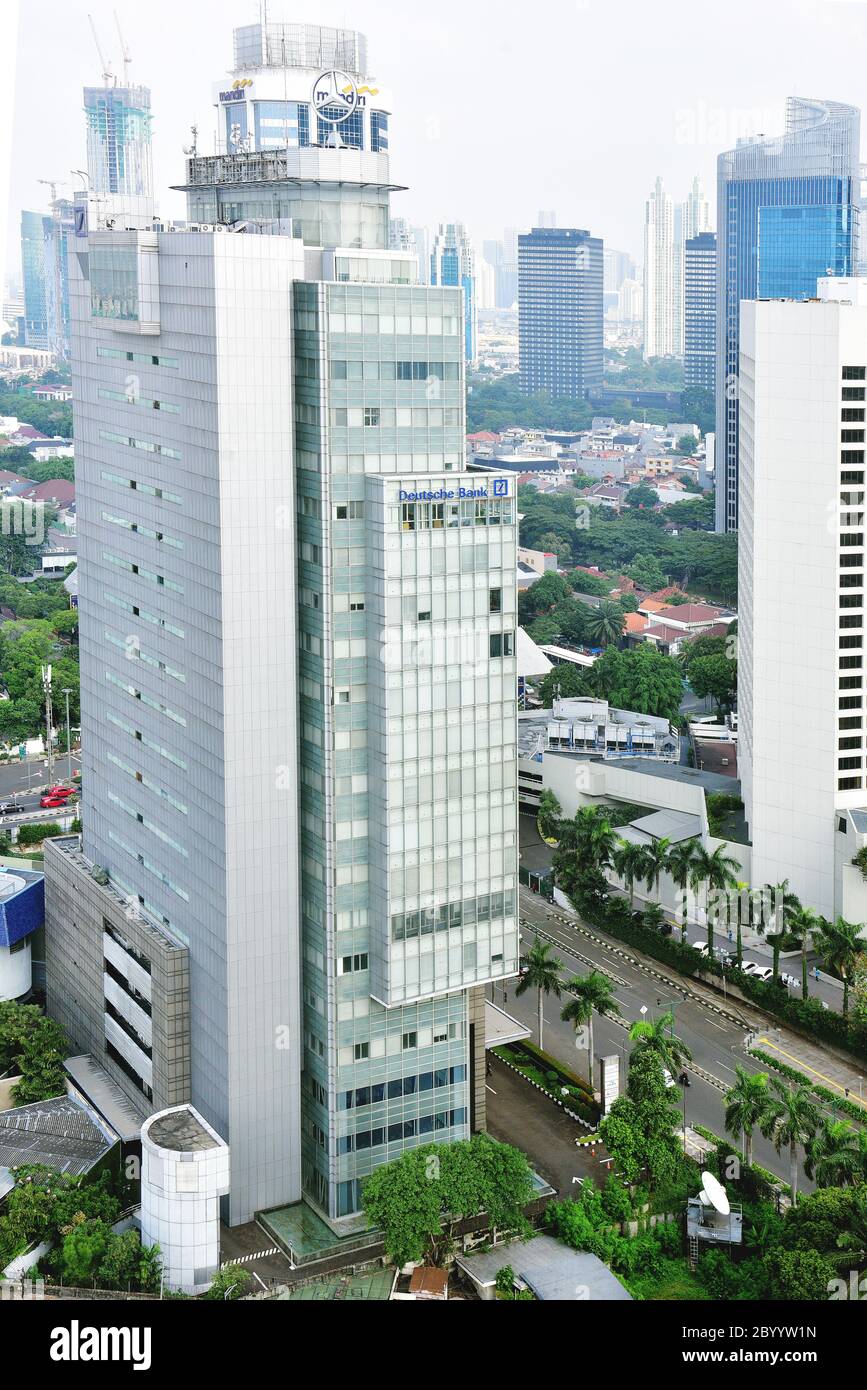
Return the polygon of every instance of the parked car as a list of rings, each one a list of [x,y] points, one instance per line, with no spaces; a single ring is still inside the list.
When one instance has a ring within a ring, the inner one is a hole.
[[[781,973],[779,978],[782,985],[787,988],[800,988],[801,982],[798,978],[788,973]]]
[[[40,807],[44,809],[52,809],[65,807],[67,803],[65,798],[57,796],[46,795],[40,798]]]
[[[49,788],[48,795],[66,798],[75,794],[75,789],[61,784]]]
[[[751,961],[746,961],[742,967],[742,972],[750,977],[766,981],[773,977],[773,971],[772,967]]]
[[[675,1081],[670,1072],[667,1068],[663,1068],[663,1073],[666,1087],[670,1088],[676,1085]]]
[[[708,952],[708,946],[706,941],[692,941],[692,946],[699,954],[706,956]]]

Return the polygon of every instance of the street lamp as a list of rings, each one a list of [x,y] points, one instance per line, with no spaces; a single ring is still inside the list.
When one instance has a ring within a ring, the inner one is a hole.
[[[70,696],[72,692],[71,688],[63,688],[62,692],[65,697],[66,714],[67,750],[68,770],[67,781],[70,786],[72,781],[71,758],[71,740],[70,717]]]
[[[53,754],[52,734],[53,730],[52,697],[52,669],[51,665],[41,667],[42,686],[45,699],[48,755],[47,766],[49,788],[52,782]]]

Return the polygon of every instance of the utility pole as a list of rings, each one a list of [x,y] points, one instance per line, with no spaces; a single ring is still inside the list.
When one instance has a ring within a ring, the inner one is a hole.
[[[47,761],[48,775],[49,788],[53,778],[53,755],[52,736],[53,724],[52,701],[52,666],[41,666],[42,685],[45,698],[48,757]]]
[[[63,688],[62,692],[65,696],[66,710],[67,750],[68,770],[68,774],[67,779],[68,785],[72,786],[71,751],[70,707],[70,696],[72,692],[70,688]]]

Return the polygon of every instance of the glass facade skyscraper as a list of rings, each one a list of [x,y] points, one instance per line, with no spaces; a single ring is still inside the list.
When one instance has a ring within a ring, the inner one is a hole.
[[[520,382],[523,393],[546,391],[553,397],[582,398],[593,388],[601,385],[603,364],[603,242],[585,230],[537,228],[518,237],[518,281]]]
[[[87,162],[91,194],[108,194],[134,198],[150,199],[153,194],[151,135],[151,93],[146,87],[107,85],[84,88],[84,104],[87,126]]]
[[[465,353],[467,365],[475,365],[478,358],[478,298],[474,249],[465,227],[461,223],[439,224],[431,249],[429,284],[435,285],[461,287],[464,295],[464,317]]]
[[[27,346],[42,350],[49,349],[49,338],[44,240],[44,213],[26,210],[21,213],[21,252],[24,304],[24,324],[25,342]]]
[[[25,308],[25,341],[27,346],[50,351],[62,359],[68,355],[70,340],[70,317],[67,238],[74,225],[74,207],[68,200],[57,199],[49,213],[23,211],[21,222],[21,252]]]
[[[464,287],[418,285],[415,257],[388,247],[391,182],[388,153],[370,146],[371,116],[390,113],[389,97],[354,65],[340,77],[362,115],[360,148],[331,130],[323,143],[189,156],[184,185],[192,227],[165,231],[112,211],[113,229],[100,224],[98,202],[72,257],[84,778],[82,843],[47,848],[48,1008],[142,1111],[189,1100],[231,1145],[230,1223],[303,1198],[340,1232],[358,1212],[364,1177],[415,1144],[464,1139],[485,1123],[483,987],[518,973],[516,751],[517,520],[513,478],[466,473]],[[289,101],[307,105],[328,77],[303,63],[334,50],[330,32],[304,26],[297,51],[251,27],[235,37],[247,86],[219,85],[251,108],[278,86]],[[365,54],[363,37],[343,34],[341,53]]]
[[[684,244],[684,384],[687,389],[696,387],[715,392],[716,313],[716,235],[710,231],[687,238]]]
[[[738,529],[738,426],[739,318],[741,301],[762,298],[813,298],[819,277],[853,275],[859,256],[860,166],[860,112],[840,103],[791,97],[787,101],[785,134],[746,140],[718,158],[718,230],[716,356],[716,526],[723,531]]]

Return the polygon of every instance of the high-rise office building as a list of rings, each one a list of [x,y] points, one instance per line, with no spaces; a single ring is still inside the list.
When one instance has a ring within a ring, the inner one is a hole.
[[[635,261],[628,253],[614,249],[605,248],[603,255],[604,277],[604,292],[618,293],[625,280],[637,280],[637,271]]]
[[[478,359],[478,325],[477,321],[478,303],[474,248],[464,225],[460,223],[444,223],[439,226],[433,241],[430,257],[430,285],[461,287],[464,297],[464,324],[466,363],[474,366]]]
[[[681,213],[682,221],[682,233],[684,241],[711,231],[712,225],[709,203],[705,197],[701,179],[697,176],[693,179],[687,198],[682,205]]]
[[[48,1008],[143,1113],[190,1102],[231,1146],[230,1221],[304,1197],[335,1228],[359,1209],[361,1181],[378,1165],[423,1142],[460,1140],[485,1123],[483,985],[517,973],[516,661],[516,507],[512,479],[465,473],[464,289],[416,285],[414,259],[389,249],[390,166],[380,138],[390,98],[368,74],[363,36],[311,26],[271,25],[236,32],[236,75],[216,92],[242,91],[238,104],[295,102],[300,138],[281,148],[189,157],[185,174],[190,229],[161,232],[133,215],[106,229],[94,208],[72,261],[84,782],[82,842],[58,840],[46,850]]]
[[[756,298],[809,298],[815,296],[817,279],[823,275],[851,276],[858,258],[860,112],[840,103],[791,97],[787,101],[785,134],[771,138],[763,136],[741,141],[734,150],[721,154],[718,160],[717,238],[716,461],[716,529],[733,531],[738,526],[739,302]]]
[[[84,88],[84,106],[87,124],[87,165],[90,181],[90,190],[93,195],[108,194],[132,198],[151,199],[153,195],[153,181],[151,135],[151,95],[148,88],[137,85],[106,85]]]
[[[74,211],[72,203],[64,199],[55,199],[48,213],[23,211],[21,222],[21,252],[25,307],[24,324],[26,346],[52,351],[60,358],[67,358],[69,350],[69,301],[67,236],[74,228]]]
[[[682,336],[680,322],[680,281],[677,264],[678,229],[675,220],[675,205],[671,195],[665,192],[661,178],[657,178],[653,190],[645,205],[644,256],[644,359],[676,355],[682,353]]]
[[[49,343],[44,236],[45,214],[24,209],[21,214],[21,253],[24,305],[24,329],[26,346],[47,351]]]
[[[519,341],[521,390],[526,393],[548,391],[552,397],[583,398],[590,389],[601,385],[603,362],[603,242],[585,230],[536,228],[519,237]]]
[[[867,839],[864,676],[865,413],[867,389],[867,280],[819,280],[819,301],[745,302],[741,308],[739,600],[739,766],[752,847],[750,877],[754,884],[776,884],[786,879],[805,905],[827,917],[863,921],[867,912],[867,887],[851,860]],[[798,593],[797,641],[791,631],[792,593]]]
[[[716,321],[716,237],[714,233],[705,231],[687,239],[684,244],[684,384],[687,389],[697,387],[713,392],[715,388]]]

